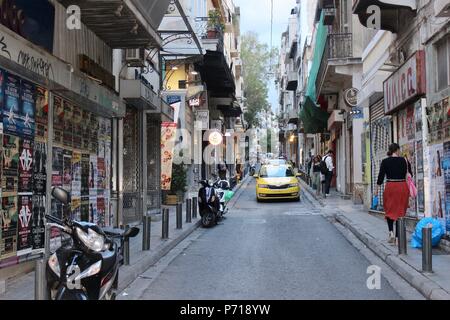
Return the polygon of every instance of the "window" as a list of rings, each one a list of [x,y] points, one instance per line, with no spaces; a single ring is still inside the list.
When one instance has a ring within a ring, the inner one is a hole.
[[[443,89],[447,88],[450,84],[450,37],[449,37],[439,42],[436,46],[437,60],[436,68],[437,66],[437,91],[443,90]]]

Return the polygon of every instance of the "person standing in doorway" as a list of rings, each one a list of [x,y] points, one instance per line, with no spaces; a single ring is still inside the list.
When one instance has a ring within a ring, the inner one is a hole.
[[[316,195],[318,196],[320,195],[321,185],[321,180],[320,163],[322,158],[321,158],[319,154],[312,159],[312,169],[311,167],[312,173],[312,184],[316,189]]]
[[[322,172],[324,176],[324,195],[325,197],[329,196],[330,189],[331,183],[333,176],[334,165],[333,164],[333,158],[334,152],[330,149],[322,159],[326,166],[326,171]]]
[[[394,222],[399,218],[405,216],[409,203],[409,189],[406,181],[407,171],[412,175],[411,165],[406,158],[399,156],[400,146],[396,143],[394,143],[389,146],[388,157],[384,159],[381,163],[380,169],[377,182],[378,186],[374,194],[377,196],[386,176],[387,182],[383,195],[383,204],[385,212],[385,216],[387,221],[389,234],[388,238],[388,242],[395,245],[396,239],[394,235],[393,228]]]

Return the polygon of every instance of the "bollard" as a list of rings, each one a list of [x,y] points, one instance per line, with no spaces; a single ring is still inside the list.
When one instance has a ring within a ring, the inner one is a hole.
[[[197,218],[197,214],[198,202],[197,197],[193,197],[192,200],[192,216],[195,220]]]
[[[432,226],[428,225],[422,229],[422,240],[423,244],[422,249],[422,271],[430,273],[433,272],[432,269]]]
[[[45,270],[46,263],[44,259],[39,259],[36,261],[35,270],[35,300],[46,300],[46,290],[45,288],[46,284],[45,275],[46,277]]]
[[[144,215],[143,220],[143,238],[142,249],[143,251],[147,251],[150,250],[150,246],[151,230],[151,217],[147,215]]]
[[[168,239],[169,237],[169,210],[168,208],[164,208],[163,210],[162,221],[162,239]]]
[[[178,203],[176,207],[176,229],[182,229],[182,203]]]
[[[192,209],[191,205],[192,203],[192,199],[186,199],[186,223],[191,223],[192,221]]]
[[[401,254],[407,254],[407,247],[406,228],[406,222],[404,218],[399,218],[396,223],[396,228],[398,240],[398,253]]]
[[[130,263],[130,249],[129,238],[125,239],[124,240],[124,247],[123,251],[124,257],[124,265],[129,265]],[[130,228],[129,225],[126,225],[125,228],[125,232]]]

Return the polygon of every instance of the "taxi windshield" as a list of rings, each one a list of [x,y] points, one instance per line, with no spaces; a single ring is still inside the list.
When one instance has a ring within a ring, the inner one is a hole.
[[[295,177],[294,173],[290,167],[286,166],[265,166],[261,168],[259,176],[262,178],[271,178],[290,177]]]

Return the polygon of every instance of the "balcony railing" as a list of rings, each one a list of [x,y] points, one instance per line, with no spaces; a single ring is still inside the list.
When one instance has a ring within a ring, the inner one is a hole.
[[[331,33],[333,34],[328,34],[325,47],[324,52],[316,81],[316,95],[318,96],[320,92],[321,85],[330,60],[337,59],[341,59],[352,58],[353,56],[352,37],[352,33]]]

